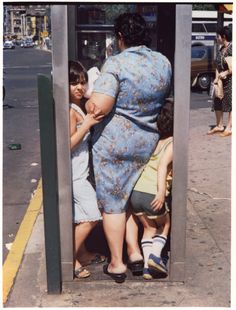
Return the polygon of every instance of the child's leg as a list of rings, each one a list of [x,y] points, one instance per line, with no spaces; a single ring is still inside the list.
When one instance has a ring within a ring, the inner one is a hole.
[[[92,221],[94,222],[83,222],[75,225],[74,230],[75,237],[74,242],[75,242],[74,247],[75,251],[74,253],[75,265],[75,269],[77,269],[81,267],[81,263],[78,261],[77,257],[80,250],[83,245],[84,241],[85,241],[89,234],[96,225],[97,223],[97,221]]]
[[[144,268],[148,268],[148,260],[149,256],[152,252],[152,248],[153,240],[152,238],[157,232],[156,224],[154,220],[149,219],[144,215],[140,216],[139,217],[139,218],[143,226],[144,230],[143,236],[141,241],[142,251],[143,249],[144,263]]]
[[[143,259],[140,249],[138,241],[138,228],[137,219],[128,209],[127,213],[126,230],[126,237],[127,249],[127,254],[130,262],[138,261]]]
[[[159,218],[155,220],[155,222],[158,228],[157,231],[157,235],[156,233],[154,237],[153,235],[153,254],[158,257],[161,257],[161,253],[166,243],[170,227],[170,217],[168,212],[163,218]]]

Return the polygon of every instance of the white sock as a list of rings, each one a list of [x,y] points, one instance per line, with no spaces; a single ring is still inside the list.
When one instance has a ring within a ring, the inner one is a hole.
[[[156,235],[153,237],[153,241],[152,252],[155,256],[160,257],[161,257],[161,254],[162,250],[166,243],[167,239],[168,238],[164,235]]]
[[[144,259],[144,268],[148,268],[148,260],[149,256],[152,252],[153,240],[152,238],[148,239],[143,239],[142,238],[141,243]]]

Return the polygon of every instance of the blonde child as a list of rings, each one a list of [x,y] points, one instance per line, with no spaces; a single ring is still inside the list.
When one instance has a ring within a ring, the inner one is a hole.
[[[78,258],[85,258],[87,261],[83,265],[87,265],[92,261],[97,262],[101,262],[105,260],[103,256],[98,257],[98,254],[94,255],[85,249],[84,242],[89,234],[96,225],[98,221],[102,219],[100,211],[97,204],[96,194],[94,189],[87,179],[89,174],[89,158],[88,141],[90,134],[90,128],[101,120],[102,116],[97,117],[91,113],[85,115],[82,108],[81,100],[84,96],[88,80],[87,72],[81,63],[72,61],[69,62],[70,112],[70,136],[72,160],[72,177],[73,195],[74,217],[74,238],[75,242],[74,247],[74,254],[75,266],[74,275],[78,278],[85,278],[90,276],[90,271],[83,266],[82,263]]]
[[[154,152],[144,169],[139,179],[136,184],[131,196],[131,201],[133,212],[139,219],[143,226],[144,230],[141,243],[144,259],[143,277],[146,279],[152,279],[155,271],[163,275],[167,275],[167,269],[161,257],[161,253],[166,243],[168,234],[170,229],[170,219],[169,210],[167,202],[171,183],[171,173],[173,154],[173,102],[168,98],[162,108],[157,120],[157,125],[160,135],[160,139]]]

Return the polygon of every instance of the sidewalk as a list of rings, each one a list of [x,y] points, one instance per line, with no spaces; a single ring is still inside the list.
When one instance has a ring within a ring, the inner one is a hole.
[[[63,284],[63,290],[61,295],[47,295],[43,227],[43,215],[41,210],[34,226],[33,232],[28,243],[22,263],[15,282],[5,307],[122,307],[224,307],[230,307],[230,276],[231,200],[230,184],[231,166],[231,137],[222,138],[217,135],[211,136],[206,135],[209,126],[215,123],[214,114],[210,110],[207,95],[201,109],[197,107],[197,95],[194,103],[192,100],[190,115],[189,156],[188,196],[187,213],[186,265],[186,281],[182,283],[173,283],[162,280],[153,282],[128,280],[122,284],[117,284],[112,281],[97,280],[75,281]]]

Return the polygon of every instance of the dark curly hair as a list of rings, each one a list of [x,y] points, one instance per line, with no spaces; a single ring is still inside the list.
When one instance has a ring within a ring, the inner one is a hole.
[[[232,31],[229,26],[225,26],[222,28],[217,29],[216,33],[222,37],[226,37],[224,38],[229,42],[233,41],[232,40]]]
[[[88,76],[87,71],[82,64],[78,61],[69,61],[69,84],[87,83],[88,81]]]
[[[169,98],[168,97],[165,101],[164,105],[162,107],[159,115],[157,118],[157,124],[158,130],[160,134],[160,138],[163,139],[173,136],[173,132],[174,114],[174,104],[173,99]]]
[[[151,38],[150,38],[146,23],[143,17],[140,15],[136,13],[125,13],[118,16],[118,17],[115,21],[114,30],[116,38],[120,39],[120,34],[121,34],[124,41],[126,47],[136,46],[143,45],[150,46],[151,42]]]

